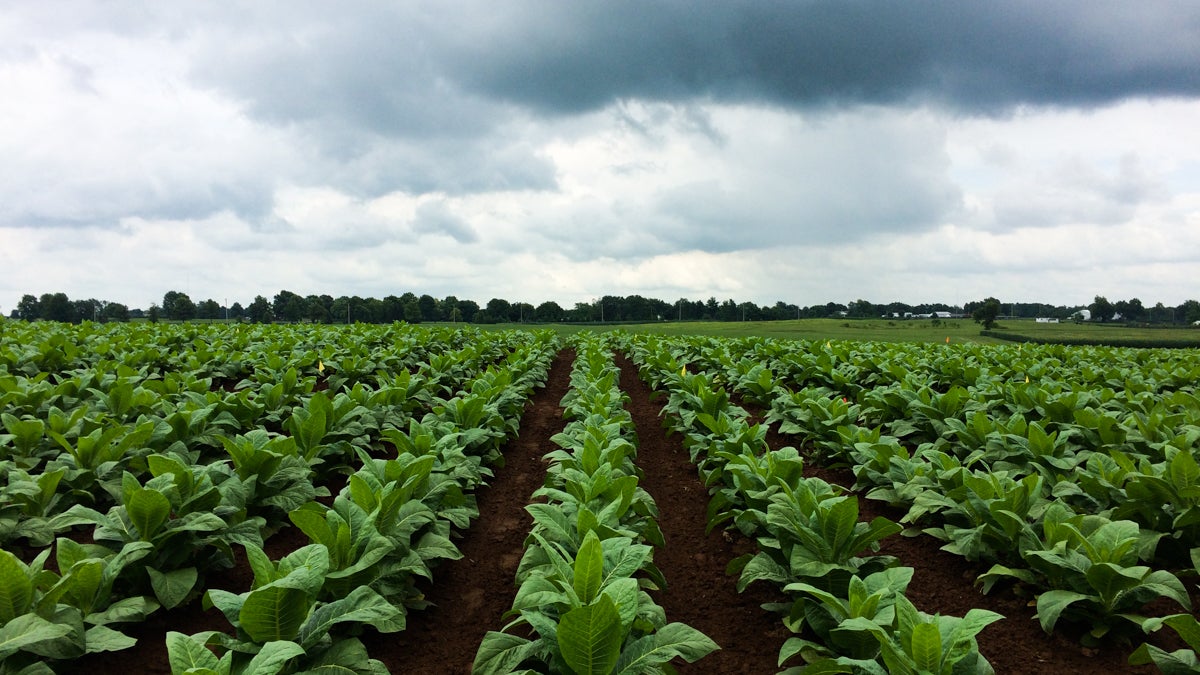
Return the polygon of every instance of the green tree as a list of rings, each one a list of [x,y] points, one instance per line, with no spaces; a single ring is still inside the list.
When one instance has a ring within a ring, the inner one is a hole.
[[[1115,313],[1115,309],[1112,303],[1103,296],[1095,296],[1093,303],[1088,308],[1091,312],[1091,318],[1095,321],[1107,322],[1112,319]]]
[[[510,303],[506,300],[498,298],[494,298],[489,300],[486,306],[486,311],[490,322],[498,323],[507,321],[511,307]]]
[[[553,301],[546,301],[537,306],[535,312],[535,316],[538,321],[555,322],[560,321],[563,317],[563,308]]]
[[[229,316],[231,319],[240,320],[245,314],[245,308],[238,302],[234,302],[229,309]]]
[[[196,317],[196,305],[187,294],[171,290],[164,294],[161,310],[162,315],[166,318],[174,320],[185,321],[192,319]]]
[[[862,299],[858,299],[849,304],[848,313],[849,317],[866,318],[879,316],[882,312],[878,311],[875,305],[869,301]]]
[[[152,303],[146,313],[147,320],[151,323],[157,323],[161,316],[161,310],[157,303]]]
[[[27,321],[32,321],[42,317],[38,298],[31,294],[24,294],[16,307],[20,318]]]
[[[111,302],[106,304],[101,311],[100,318],[105,321],[128,322],[130,317],[129,309],[126,305],[119,303]]]
[[[993,297],[987,297],[981,304],[976,307],[972,313],[972,319],[977,323],[981,323],[986,331],[996,327],[996,319],[1000,312],[1001,308],[1001,304],[999,300]]]
[[[1146,310],[1141,300],[1137,298],[1133,298],[1128,301],[1123,303],[1123,307],[1121,312],[1125,320],[1131,322],[1137,322],[1142,320],[1146,314]]]
[[[246,309],[246,317],[256,323],[268,323],[273,321],[272,309],[268,300],[263,295],[257,295],[252,302]]]
[[[307,295],[304,299],[304,306],[305,318],[315,323],[329,323],[331,319],[330,313],[331,299],[328,305],[324,299],[330,296]]]
[[[199,303],[196,307],[196,318],[200,319],[213,320],[222,318],[221,306],[213,299],[209,298]]]
[[[404,319],[407,323],[414,324],[419,324],[422,320],[422,315],[421,308],[418,302],[414,301],[409,301],[404,306]]]
[[[99,320],[104,303],[96,299],[90,299],[72,301],[74,320],[78,321],[91,320]]]
[[[522,322],[534,320],[535,309],[531,304],[522,302],[516,302],[511,305],[509,312],[509,320]]]
[[[441,312],[437,300],[428,294],[423,294],[418,298],[417,302],[419,309],[421,320],[428,322],[437,321],[441,319]]]
[[[47,293],[42,295],[39,302],[41,317],[52,321],[73,322],[77,320],[77,316],[74,305],[65,293]]]
[[[306,304],[303,297],[290,291],[282,290],[273,297],[272,310],[275,318],[294,323],[304,318],[306,314]]]
[[[1188,324],[1192,324],[1200,320],[1200,301],[1193,299],[1189,299],[1180,305],[1175,313],[1179,316],[1181,320]]]

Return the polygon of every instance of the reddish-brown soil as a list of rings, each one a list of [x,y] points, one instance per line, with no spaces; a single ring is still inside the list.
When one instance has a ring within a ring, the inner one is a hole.
[[[736,577],[724,574],[729,561],[751,549],[746,541],[719,531],[705,535],[708,494],[678,435],[666,436],[660,415],[662,406],[649,400],[650,390],[638,377],[635,365],[619,356],[622,389],[632,397],[629,406],[638,434],[637,464],[645,473],[640,485],[654,498],[659,510],[658,522],[667,546],[655,551],[655,562],[666,578],[667,588],[654,595],[663,607],[668,621],[686,623],[711,637],[722,649],[690,665],[677,658],[674,664],[681,673],[746,674],[768,674],[777,672],[777,652],[790,634],[776,615],[761,609],[760,604],[784,600],[764,584],[753,585],[740,595],[736,589]]]

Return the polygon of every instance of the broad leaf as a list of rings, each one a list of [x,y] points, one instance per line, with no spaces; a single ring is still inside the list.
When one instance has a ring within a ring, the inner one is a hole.
[[[291,640],[295,638],[308,613],[309,603],[307,594],[301,590],[279,586],[268,586],[250,592],[242,604],[238,617],[240,627],[255,641],[261,643],[280,640]]]
[[[695,628],[681,623],[671,623],[661,628],[654,634],[640,638],[628,644],[623,651],[616,666],[617,675],[636,675],[646,672],[652,672],[653,667],[667,662],[676,657],[681,657],[690,664],[721,647]]]
[[[169,500],[162,493],[151,489],[139,488],[134,490],[126,501],[125,506],[131,522],[137,528],[139,537],[143,541],[150,541],[160,528],[169,518],[171,508]]]
[[[68,636],[72,631],[72,627],[64,624],[53,623],[35,614],[24,614],[0,626],[0,660],[27,647],[56,640]]]
[[[28,611],[33,599],[33,585],[31,579],[27,576],[25,566],[19,561],[15,555],[6,550],[0,550],[0,626],[23,614]]]
[[[560,652],[569,667],[578,675],[607,675],[614,667],[619,657],[621,645],[621,627],[618,612],[611,599],[606,595],[601,595],[594,604],[573,609],[562,616],[559,622],[557,637]]]
[[[575,559],[573,587],[581,603],[587,604],[591,602],[599,592],[603,575],[603,553],[600,541],[594,531],[589,531],[580,547]]]
[[[170,571],[165,573],[151,567],[146,567],[147,572],[151,580],[152,587],[156,597],[163,607],[170,609],[178,606],[183,603],[195,586],[198,579],[198,571],[194,566]]]
[[[193,669],[202,668],[213,670],[218,669],[218,659],[202,642],[182,633],[172,631],[167,633],[166,639],[169,663],[172,673],[182,673]]]
[[[525,638],[496,631],[489,631],[484,637],[476,654],[472,668],[473,675],[506,675],[513,672],[519,665],[533,653],[536,645]]]

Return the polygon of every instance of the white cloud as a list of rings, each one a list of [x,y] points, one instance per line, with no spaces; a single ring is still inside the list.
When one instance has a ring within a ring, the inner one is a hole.
[[[382,296],[410,291],[477,299],[584,301],[606,294],[792,301],[807,304],[866,299],[960,302],[990,295],[1023,301],[1086,302],[1095,294],[1176,303],[1195,295],[1200,266],[1200,98],[1124,98],[1108,105],[1023,106],[980,117],[902,96],[903,104],[799,104],[761,93],[768,80],[756,80],[744,97],[728,81],[677,82],[658,96],[646,94],[648,83],[580,82],[576,100],[472,79],[467,63],[446,56],[447,46],[463,46],[437,8],[368,10],[325,22],[312,7],[285,14],[279,6],[134,9],[132,5],[82,4],[76,13],[35,5],[0,15],[0,240],[0,311],[9,312],[23,293],[64,292],[146,306],[168,290],[241,302],[279,291]],[[521,17],[518,13],[471,26],[481,45]],[[409,29],[391,35],[388,28],[409,17]]]

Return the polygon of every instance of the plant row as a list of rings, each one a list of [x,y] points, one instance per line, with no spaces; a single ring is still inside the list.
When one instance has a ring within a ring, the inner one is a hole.
[[[857,498],[818,478],[803,478],[803,461],[794,447],[772,450],[765,441],[765,427],[747,422],[745,410],[731,403],[727,392],[702,373],[691,374],[658,337],[629,338],[625,345],[646,383],[669,396],[664,408],[670,427],[684,435],[683,442],[710,492],[709,527],[733,526],[756,541],[758,551],[730,562],[730,572],[739,574],[739,591],[757,580],[772,583],[788,601],[767,607],[782,612],[784,624],[797,635],[785,643],[778,658],[781,665],[798,656],[805,664],[785,671],[813,673],[991,673],[991,667],[979,652],[975,635],[1002,616],[985,610],[972,610],[964,617],[928,615],[918,611],[904,595],[914,570],[898,566],[894,557],[875,554],[882,539],[902,529],[885,518],[860,523]]]
[[[970,387],[952,386],[941,393],[909,372],[901,380],[869,389],[838,391],[822,386],[793,391],[779,382],[771,371],[783,360],[749,365],[744,358],[721,371],[747,399],[769,406],[768,422],[780,422],[780,430],[804,440],[824,462],[849,464],[867,495],[906,510],[910,533],[924,532],[945,542],[944,549],[992,567],[977,580],[985,592],[1017,582],[1020,592],[1036,595],[1038,620],[1048,633],[1062,620],[1086,626],[1085,643],[1107,638],[1128,641],[1162,626],[1164,619],[1141,614],[1147,604],[1161,597],[1190,611],[1189,595],[1178,575],[1194,576],[1200,552],[1200,470],[1193,453],[1200,431],[1196,423],[1194,386],[1158,391],[1068,391],[1059,384],[1041,385],[1028,379],[1004,386],[1005,396],[993,396],[998,389],[985,379]],[[1194,659],[1193,654],[1170,656],[1152,647],[1141,647],[1135,660]],[[1186,638],[1196,619],[1184,613],[1165,622]],[[1023,401],[1021,411],[1011,413],[1004,401]]]
[[[313,543],[274,562],[254,546],[246,549],[255,575],[252,589],[240,594],[210,588],[203,601],[221,610],[235,630],[234,634],[210,631],[190,636],[172,632],[167,638],[173,673],[195,672],[196,667],[223,673],[287,673],[336,668],[343,672],[387,672],[381,663],[370,659],[356,635],[368,628],[384,633],[404,630],[406,611],[426,606],[416,584],[419,578],[430,580],[435,562],[462,556],[451,540],[452,528],[465,528],[478,513],[473,492],[491,473],[488,465],[500,460],[499,447],[517,431],[517,423],[532,389],[544,382],[554,350],[548,344],[528,349],[506,369],[487,371],[460,396],[461,405],[440,407],[420,422],[411,421],[407,432],[388,430],[386,434],[398,450],[393,460],[366,457],[330,507],[312,501],[289,513],[289,518]]]
[[[412,575],[428,576],[428,562],[458,554],[448,538],[450,523],[463,528],[475,513],[470,490],[488,474],[484,464],[499,460],[499,446],[514,432],[530,389],[543,381],[554,350],[551,341],[519,339],[499,366],[488,366],[446,399],[422,388],[412,400],[396,397],[397,407],[429,408],[420,424],[408,414],[376,426],[370,408],[354,403],[343,391],[331,397],[319,391],[291,410],[280,434],[260,427],[234,435],[212,433],[225,458],[216,460],[180,441],[158,450],[146,441],[154,434],[126,434],[118,443],[110,430],[79,436],[86,451],[49,458],[40,475],[10,473],[0,502],[12,535],[24,536],[37,553],[26,559],[5,550],[0,565],[1,584],[16,590],[0,608],[0,667],[13,670],[132,646],[133,640],[112,626],[142,619],[159,608],[181,606],[204,590],[206,576],[235,564],[234,546],[244,547],[257,576],[262,576],[262,541],[289,520],[322,546],[328,565],[317,575],[330,584],[309,605],[349,590],[361,563],[375,571],[393,566],[397,576],[382,597],[394,608],[384,626],[400,627],[405,598],[412,598]],[[401,489],[382,497],[382,477],[377,482],[378,518],[404,517],[386,526],[395,540],[387,546],[380,537],[359,539],[362,511],[372,512],[367,470],[391,480],[402,474],[437,496],[438,520]],[[357,471],[329,510],[314,500],[330,493],[321,484],[334,474]],[[395,446],[402,466],[378,467],[376,457],[384,445]],[[322,553],[304,554],[306,570],[321,566]],[[408,434],[394,425],[407,418]],[[341,527],[356,536],[345,542]],[[26,418],[18,422],[30,425],[41,420]]]
[[[544,486],[532,495],[539,501],[526,507],[534,521],[516,577],[518,588],[509,616],[514,618],[503,630],[486,633],[476,657],[473,672],[481,675],[515,673],[633,674],[657,672],[677,656],[691,663],[719,647],[695,628],[679,623],[667,623],[664,612],[647,591],[663,587],[664,579],[653,563],[653,547],[665,545],[656,522],[657,508],[652,498],[638,485],[640,473],[635,465],[636,441],[631,415],[623,408],[629,398],[618,389],[619,372],[600,340],[577,341],[578,353],[571,375],[571,388],[561,402],[569,421],[564,431],[552,439],[560,448],[544,456],[549,463]]]

